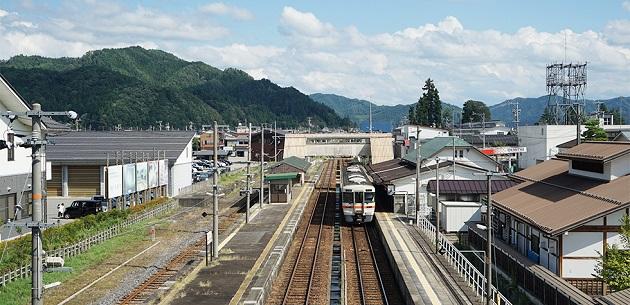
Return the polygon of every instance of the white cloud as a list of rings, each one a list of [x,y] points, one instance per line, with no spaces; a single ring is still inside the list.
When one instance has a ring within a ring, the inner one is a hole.
[[[8,12],[1,9],[0,10],[0,18],[4,17],[8,15],[10,14]]]
[[[626,11],[630,11],[630,1],[624,1],[622,4],[622,6]]]
[[[630,94],[627,88],[630,76],[630,20],[614,20],[609,22],[601,32],[590,31],[576,32],[570,29],[554,32],[545,32],[529,26],[510,32],[469,29],[454,16],[446,16],[441,20],[383,33],[365,33],[355,26],[337,27],[311,13],[288,6],[283,8],[277,22],[282,41],[275,44],[249,44],[236,37],[228,37],[229,29],[212,22],[208,14],[236,18],[234,7],[220,2],[207,4],[203,12],[189,14],[169,13],[141,6],[130,8],[94,0],[75,0],[83,5],[64,7],[44,20],[26,18],[16,13],[0,11],[0,46],[0,58],[4,59],[16,54],[37,54],[47,56],[79,56],[91,49],[137,45],[169,51],[187,60],[200,60],[219,68],[236,67],[244,70],[257,79],[268,78],[283,86],[293,86],[306,93],[325,92],[341,94],[349,97],[370,98],[377,102],[386,104],[409,103],[417,101],[424,81],[429,77],[435,80],[443,100],[459,104],[470,98],[493,103],[518,96],[539,96],[545,94],[545,64],[563,60],[565,55],[564,38],[567,38],[566,56],[569,61],[588,61],[589,84],[586,97],[601,98]],[[227,38],[225,44],[216,39]]]
[[[216,15],[226,16],[230,16],[236,19],[241,20],[250,20],[254,19],[254,15],[249,10],[241,8],[234,6],[227,5],[222,2],[216,2],[210,3],[199,8],[203,12]]]

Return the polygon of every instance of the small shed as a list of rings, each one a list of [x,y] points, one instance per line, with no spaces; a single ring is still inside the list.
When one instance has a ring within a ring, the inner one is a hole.
[[[303,184],[304,182],[307,170],[311,167],[311,163],[304,159],[297,157],[293,156],[285,159],[281,161],[274,165],[271,169],[271,174],[290,173],[294,173],[298,176],[293,180],[293,184]]]
[[[281,173],[269,174],[265,176],[265,181],[269,181],[270,203],[290,203],[292,196],[292,191],[293,181],[298,178],[298,173],[293,172],[291,173]]]
[[[440,201],[441,209],[440,222],[441,220],[443,230],[447,232],[465,232],[469,229],[465,222],[472,221],[481,221],[481,210],[480,212],[481,203],[477,202],[451,201]]]

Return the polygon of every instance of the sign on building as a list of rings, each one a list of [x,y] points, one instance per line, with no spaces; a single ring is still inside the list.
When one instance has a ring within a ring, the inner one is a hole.
[[[148,161],[148,186],[149,188],[153,188],[158,186],[158,161]]]
[[[124,165],[123,166],[123,174],[124,194],[127,195],[133,193],[136,191],[136,177],[135,164],[126,164]]]
[[[159,184],[160,186],[169,184],[168,183],[168,160],[164,159],[166,160],[160,160],[158,165],[159,179]]]
[[[108,197],[111,198],[121,196],[123,193],[123,165],[116,165],[107,167]]]
[[[136,163],[136,191],[142,191],[147,189],[148,187],[148,163],[146,162],[139,162],[141,163]]]

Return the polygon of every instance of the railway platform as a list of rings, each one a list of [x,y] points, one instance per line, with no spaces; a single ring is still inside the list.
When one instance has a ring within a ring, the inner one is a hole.
[[[448,277],[449,272],[438,263],[436,257],[430,257],[433,253],[427,244],[419,244],[424,241],[419,239],[418,232],[412,226],[408,224],[405,216],[390,213],[376,212],[375,217],[388,258],[393,269],[395,278],[399,285],[405,304],[411,305],[430,304],[482,304],[477,300],[471,299],[463,289],[458,284],[455,279]]]
[[[265,204],[262,210],[258,210],[254,218],[230,235],[220,245],[219,258],[211,262],[208,267],[201,264],[167,295],[161,300],[161,304],[187,305],[198,304],[235,304],[241,297],[246,288],[251,282],[255,272],[260,266],[271,251],[274,243],[291,221],[291,214],[307,201],[313,189],[313,184],[308,183],[303,186],[297,187],[294,191],[298,194],[291,204]]]

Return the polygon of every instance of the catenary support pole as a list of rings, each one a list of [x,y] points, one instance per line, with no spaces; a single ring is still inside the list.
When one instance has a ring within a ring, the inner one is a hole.
[[[485,258],[486,272],[486,290],[487,295],[486,304],[491,305],[493,297],[492,296],[492,208],[491,189],[492,173],[487,176],[487,201],[486,224],[487,235],[486,252]]]
[[[213,245],[218,243],[219,238],[218,235],[219,219],[218,210],[218,129],[217,123],[218,122],[214,121],[214,130],[213,139],[214,145],[213,162],[214,166],[213,177],[213,240],[212,238]],[[218,247],[213,246],[212,251],[213,258],[218,258]]]
[[[246,205],[246,223],[250,222],[249,221],[250,216],[251,194],[251,147],[252,143],[251,132],[252,125],[249,122],[248,129],[248,153],[246,175],[246,194],[247,198]]]
[[[259,205],[261,209],[262,209],[264,201],[264,124],[261,124],[261,144],[260,165],[260,184],[259,201]]]
[[[435,242],[435,254],[439,253],[439,249],[440,241],[439,243],[440,227],[440,211],[439,194],[440,196],[439,189],[439,158],[436,157],[435,161],[436,161],[435,169],[436,181],[436,203],[435,207],[436,221]]]
[[[420,215],[420,173],[421,163],[420,146],[420,142],[419,138],[420,130],[419,126],[416,126],[416,145],[415,143],[416,149],[416,173],[415,196],[415,207],[416,213],[415,217],[416,225],[419,225]]]
[[[43,260],[42,253],[41,230],[39,224],[42,220],[41,214],[42,208],[41,159],[40,161],[41,145],[41,117],[38,115],[33,115],[32,118],[32,205],[32,219],[34,223],[32,229],[32,305],[43,305]],[[41,111],[41,105],[38,103],[33,103],[33,112]]]

